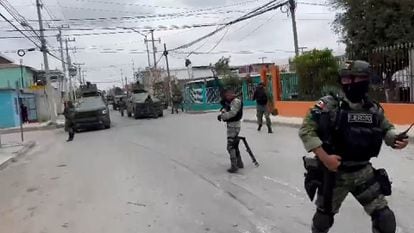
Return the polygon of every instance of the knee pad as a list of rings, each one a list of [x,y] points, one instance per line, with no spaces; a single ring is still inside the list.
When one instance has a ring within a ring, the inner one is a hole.
[[[332,226],[334,222],[334,214],[328,214],[323,212],[319,210],[318,209],[313,218],[312,232],[315,233],[326,233]]]
[[[395,233],[396,231],[396,221],[395,216],[392,210],[391,210],[387,207],[384,208],[379,210],[374,211],[371,215],[372,221],[372,227],[373,233]]]

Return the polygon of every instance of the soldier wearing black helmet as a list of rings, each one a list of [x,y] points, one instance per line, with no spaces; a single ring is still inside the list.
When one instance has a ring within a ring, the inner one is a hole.
[[[321,98],[306,117],[300,130],[299,135],[307,151],[315,153],[315,158],[304,158],[306,171],[305,180],[305,188],[312,201],[317,190],[316,212],[313,218],[312,233],[327,233],[334,222],[334,215],[338,212],[343,201],[350,192],[364,208],[367,214],[371,216],[372,224],[372,232],[377,233],[396,233],[396,223],[394,214],[388,206],[385,196],[391,195],[391,185],[384,169],[374,169],[370,163],[370,159],[378,156],[383,142],[395,149],[403,149],[408,145],[408,140],[398,138],[393,125],[388,121],[380,104],[370,99],[368,95],[371,73],[371,68],[368,62],[360,61],[350,61],[340,71],[339,78],[345,97],[331,95]]]

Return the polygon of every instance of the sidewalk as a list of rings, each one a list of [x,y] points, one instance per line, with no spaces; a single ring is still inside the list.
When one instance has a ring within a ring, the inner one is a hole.
[[[5,143],[0,145],[0,170],[5,168],[8,164],[15,161],[20,157],[24,155],[31,149],[35,146],[36,143],[32,141],[28,141],[30,142],[20,143],[15,143],[11,142]]]
[[[65,121],[64,116],[61,115],[57,116],[56,123],[54,126],[51,121],[44,122],[38,123],[40,122],[29,123],[23,124],[23,128],[24,132],[39,130],[49,129],[58,128],[64,127]],[[0,129],[0,134],[6,134],[20,132],[20,126],[19,126],[17,127],[16,127]]]
[[[288,126],[295,127],[299,128],[302,124],[303,118],[292,117],[274,116],[270,116],[273,125],[283,125]],[[244,109],[243,121],[246,122],[251,123],[255,123],[257,122],[256,113],[256,109],[250,108],[248,109]],[[410,125],[395,125],[397,132],[402,132],[406,130],[409,126]],[[414,127],[413,127],[408,134],[408,135],[413,142],[414,142]]]

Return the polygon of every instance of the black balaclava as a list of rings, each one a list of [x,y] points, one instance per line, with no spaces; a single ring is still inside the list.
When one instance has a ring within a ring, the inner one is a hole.
[[[342,87],[346,97],[349,100],[353,103],[359,103],[366,98],[366,96],[369,90],[369,86],[370,82],[367,80],[368,81],[354,82],[353,82],[349,84],[342,84]]]

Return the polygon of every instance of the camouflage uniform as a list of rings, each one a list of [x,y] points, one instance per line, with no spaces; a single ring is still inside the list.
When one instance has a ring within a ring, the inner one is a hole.
[[[263,105],[257,104],[256,108],[257,112],[256,114],[257,118],[257,122],[260,127],[263,123],[263,115],[265,116],[266,124],[270,132],[272,127],[271,124],[270,114],[268,110],[267,105]]]
[[[380,185],[375,179],[373,166],[368,162],[355,171],[344,170],[340,167],[348,165],[351,166],[357,164],[357,162],[347,161],[341,164],[337,173],[335,173],[335,183],[332,195],[331,210],[324,209],[324,195],[318,190],[318,196],[316,201],[317,211],[313,219],[312,233],[324,233],[328,232],[333,223],[333,216],[338,212],[341,205],[348,193],[352,194],[364,208],[365,212],[374,218],[377,211],[388,209],[387,202],[380,190]],[[318,134],[319,123],[315,119],[314,115],[322,112],[329,113],[332,122],[334,122],[339,108],[339,100],[332,96],[327,96],[320,99],[320,101],[312,108],[310,112],[305,118],[299,132],[299,135],[304,145],[305,149],[309,152],[324,145]],[[388,146],[393,146],[396,134],[394,130],[394,126],[387,120],[382,109],[379,105],[375,105],[376,110],[381,117],[380,127],[384,135],[383,139]],[[350,109],[358,111],[363,109],[362,103],[352,103],[346,99],[342,100],[348,104]],[[385,232],[394,232],[391,225]],[[374,233],[383,233],[380,231],[373,229]]]
[[[241,121],[239,120],[237,121],[227,122],[227,148],[229,155],[230,153],[230,158],[232,166],[242,168],[242,162],[239,149],[239,141],[238,137],[241,129]],[[230,106],[229,110],[221,114],[221,118],[223,121],[227,121],[235,117],[238,113],[238,112],[242,110],[242,103],[240,99],[236,98],[234,98],[230,104]]]
[[[121,114],[121,116],[124,116],[124,112],[127,106],[126,105],[126,101],[123,99],[119,101],[119,111]]]
[[[65,106],[64,110],[65,122],[65,131],[68,132],[69,136],[68,141],[72,141],[74,137],[75,132],[73,118],[74,118],[75,110],[73,105],[71,103],[69,107],[69,105]]]

